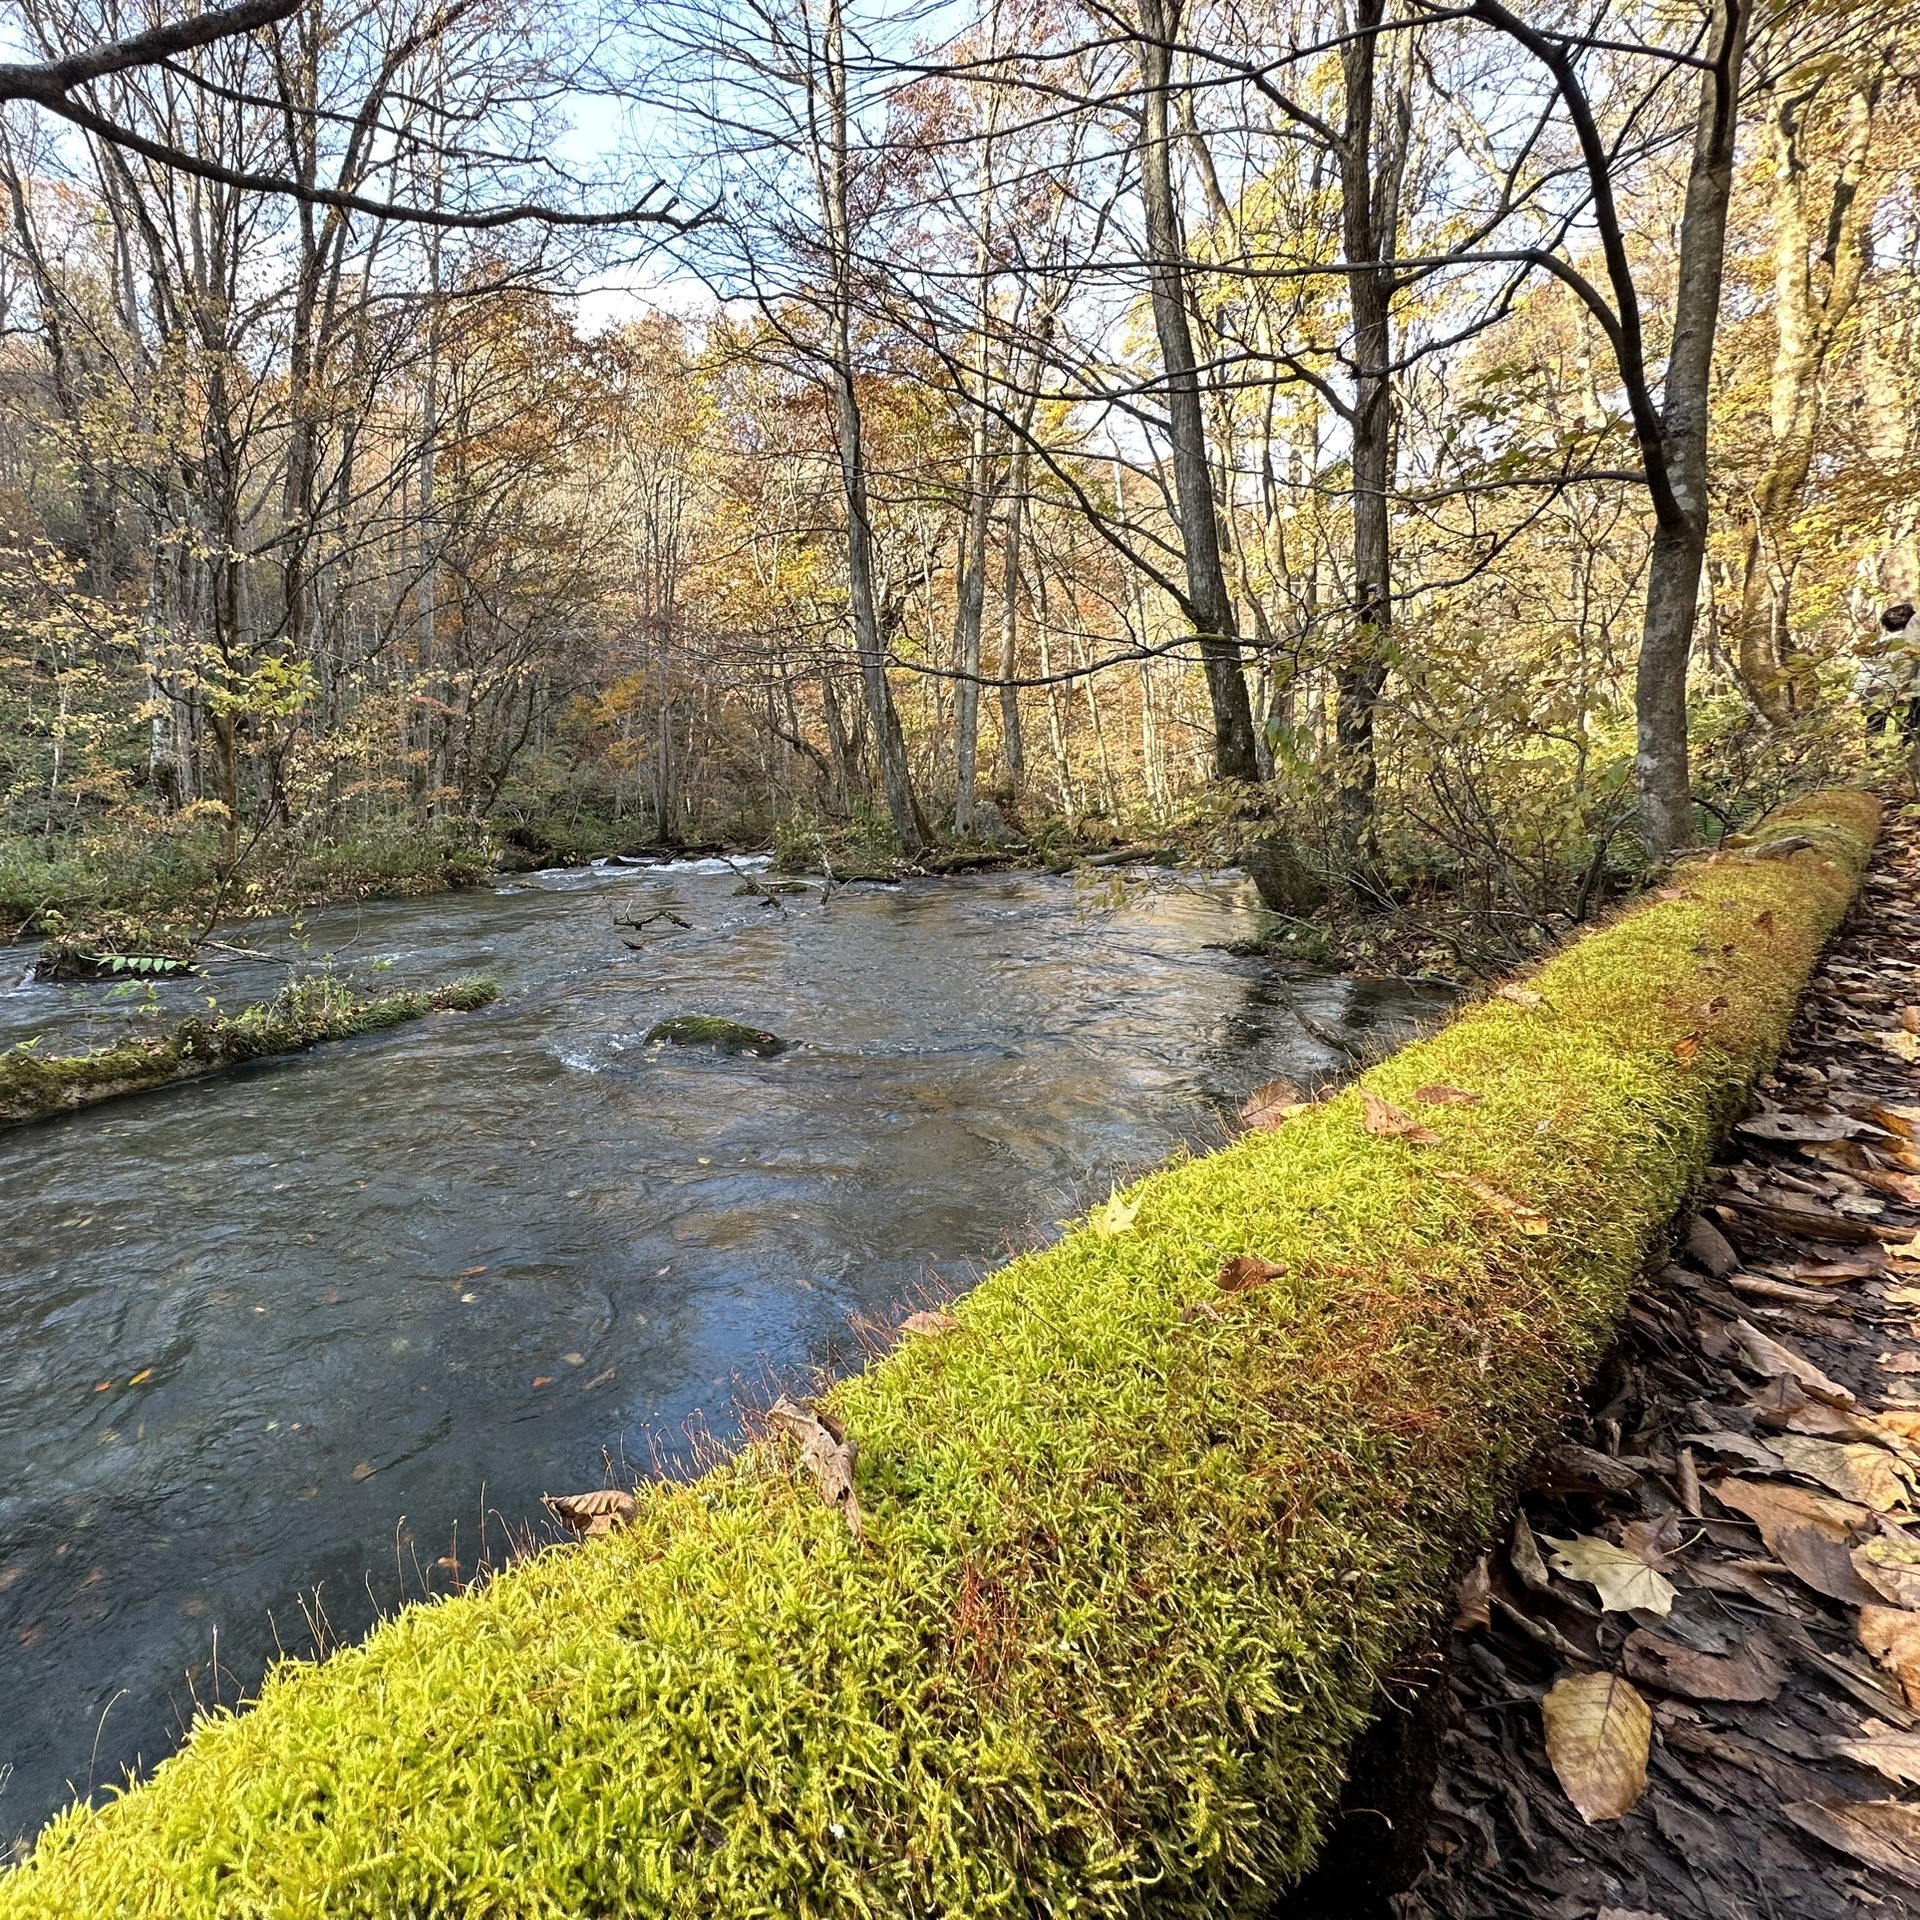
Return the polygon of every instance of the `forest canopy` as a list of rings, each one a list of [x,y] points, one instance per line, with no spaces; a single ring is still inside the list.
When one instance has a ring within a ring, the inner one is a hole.
[[[1734,0],[1676,7],[1345,0],[1335,10],[1221,0],[986,0],[972,8],[842,0],[674,0],[641,13],[511,12],[487,0],[307,0],[195,45],[166,8],[17,0],[15,46],[59,78],[0,87],[0,284],[0,909],[16,928],[471,875],[508,848],[533,861],[662,844],[778,842],[794,859],[927,861],[938,849],[1171,843],[1249,863],[1269,904],[1299,918],[1444,901],[1476,954],[1513,957],[1587,915],[1656,862],[1859,760],[1892,755],[1911,671],[1878,616],[1920,595],[1916,10]],[[74,58],[170,32],[158,55]]]

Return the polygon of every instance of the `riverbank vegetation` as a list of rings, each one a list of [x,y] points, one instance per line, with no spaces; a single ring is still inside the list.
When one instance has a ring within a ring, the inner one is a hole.
[[[206,1075],[251,1059],[300,1051],[325,1042],[391,1028],[436,1011],[474,1011],[498,997],[495,983],[481,978],[462,979],[428,991],[406,990],[365,998],[340,976],[324,973],[296,978],[271,999],[231,1012],[188,1017],[162,1036],[135,1036],[80,1055],[48,1055],[29,1044],[0,1051],[0,1125],[41,1119],[127,1094]]]
[[[489,14],[307,2],[294,19],[67,87],[85,135],[24,118],[0,135],[6,329],[0,349],[0,925],[208,919],[667,842],[783,844],[828,865],[1020,844],[1036,859],[1132,841],[1247,862],[1303,951],[1373,921],[1404,964],[1515,964],[1603,909],[1664,855],[1849,767],[1891,764],[1843,696],[1883,603],[1920,597],[1920,247],[1914,11],[1722,0],[1700,19],[1366,2],[1341,34],[1316,9],[1140,6],[1123,19],[1015,4],[942,16],[938,46],[885,1],[760,11],[679,0],[618,33],[510,32]],[[110,13],[24,3],[23,32],[49,49],[113,34]],[[566,112],[644,143],[645,181],[566,134]]]
[[[1879,817],[1870,797],[1841,793],[1783,812],[1745,849],[1687,863],[1683,879],[1325,1101],[1115,1195],[1053,1247],[1015,1260],[945,1312],[920,1315],[888,1359],[826,1393],[817,1418],[784,1401],[760,1438],[697,1482],[643,1487],[623,1528],[524,1562],[464,1596],[414,1608],[319,1665],[283,1664],[244,1714],[208,1716],[147,1786],[59,1819],[0,1892],[7,1919],[263,1912],[854,1913],[1228,1911],[1306,1867],[1382,1677],[1434,1625],[1463,1555],[1478,1551],[1528,1454],[1552,1432],[1719,1135],[1776,1051],[1818,950],[1853,896]]]

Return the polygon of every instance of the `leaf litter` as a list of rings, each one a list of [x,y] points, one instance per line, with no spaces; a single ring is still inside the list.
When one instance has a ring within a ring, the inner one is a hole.
[[[1578,1427],[1544,1457],[1506,1535],[1462,1580],[1448,1649],[1443,1707],[1448,1723],[1418,1879],[1392,1903],[1398,1920],[1700,1919],[1790,1913],[1800,1920],[1920,1912],[1920,1377],[1920,1324],[1920,962],[1920,826],[1893,820],[1879,856],[1889,884],[1869,894],[1813,980],[1781,1064],[1730,1137],[1710,1204],[1682,1231],[1686,1250],[1639,1293]],[[1622,1606],[1648,1592],[1668,1607]]]

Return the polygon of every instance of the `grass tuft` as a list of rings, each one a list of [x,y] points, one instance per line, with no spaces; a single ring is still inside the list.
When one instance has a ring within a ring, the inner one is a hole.
[[[1869,796],[1830,794],[1765,827],[1746,854],[1686,864],[1675,887],[1578,942],[1529,979],[1535,1000],[1491,996],[1365,1076],[1367,1090],[1418,1115],[1437,1142],[1369,1133],[1358,1088],[1215,1154],[1157,1172],[1058,1244],[994,1272],[942,1322],[828,1396],[857,1447],[863,1548],[783,1439],[759,1438],[696,1484],[647,1487],[631,1527],[602,1541],[547,1552],[467,1596],[411,1608],[322,1665],[281,1665],[248,1712],[203,1718],[185,1749],[118,1801],[61,1815],[0,1891],[3,1920],[74,1916],[956,1916],[1246,1913],[1308,1865],[1382,1675],[1432,1624],[1460,1557],[1483,1541],[1527,1456],[1554,1428],[1754,1076],[1772,1061],[1819,948],[1852,897],[1878,822]],[[1237,1294],[1217,1284],[1222,1261],[1246,1252],[1285,1270]],[[1431,1082],[1480,1094],[1472,1105],[1418,1101]],[[1766,859],[1793,832],[1813,845]]]

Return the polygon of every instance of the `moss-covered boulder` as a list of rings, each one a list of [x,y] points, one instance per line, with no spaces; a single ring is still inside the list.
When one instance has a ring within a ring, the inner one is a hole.
[[[646,1043],[705,1047],[727,1054],[772,1057],[784,1051],[789,1043],[773,1033],[722,1017],[703,1015],[675,1016],[657,1023],[645,1035]]]

